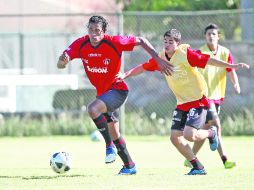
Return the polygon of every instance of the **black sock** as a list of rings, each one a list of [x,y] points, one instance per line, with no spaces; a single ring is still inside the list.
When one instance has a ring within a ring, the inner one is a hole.
[[[224,165],[227,160],[227,158],[224,154],[222,157],[221,155],[221,158],[223,162]]]
[[[197,158],[194,159],[189,162],[192,164],[193,168],[198,169],[204,169],[204,167],[201,163]]]
[[[123,137],[119,137],[118,139],[113,141],[115,145],[116,146],[118,151],[118,155],[119,155],[123,162],[125,167],[127,168],[131,168],[135,166],[135,164],[131,158],[127,149],[125,141]]]
[[[94,119],[93,120],[98,129],[104,138],[106,145],[107,146],[111,145],[112,144],[112,140],[109,134],[107,120],[103,114],[100,115],[100,116]]]

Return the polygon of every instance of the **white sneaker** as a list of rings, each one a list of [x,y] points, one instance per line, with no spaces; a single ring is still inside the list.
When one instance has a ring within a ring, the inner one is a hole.
[[[106,153],[105,162],[106,164],[113,163],[116,159],[117,154],[117,150],[115,146],[110,146],[106,148]]]

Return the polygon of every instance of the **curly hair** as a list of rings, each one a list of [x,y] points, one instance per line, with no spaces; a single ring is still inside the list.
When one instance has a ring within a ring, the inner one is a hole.
[[[181,40],[181,35],[180,31],[179,31],[176,29],[169,29],[169,30],[165,32],[164,37],[166,37],[166,36],[174,38],[174,39],[176,42],[180,42]]]
[[[104,17],[100,16],[93,16],[89,19],[88,26],[92,23],[101,24],[102,28],[103,31],[106,32],[108,24],[108,23]]]

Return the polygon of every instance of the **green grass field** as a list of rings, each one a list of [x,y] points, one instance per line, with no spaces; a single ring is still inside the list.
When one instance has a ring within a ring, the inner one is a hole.
[[[49,137],[15,138],[0,138],[0,190],[35,190],[39,189],[48,190],[150,190],[235,190],[249,190],[254,189],[254,137],[238,137],[224,138],[228,154],[231,159],[237,162],[237,167],[231,170],[224,169],[218,154],[219,153],[210,151],[207,142],[200,153],[199,158],[205,166],[208,173],[206,176],[184,176],[190,170],[183,166],[184,159],[176,150],[170,142],[168,137],[150,137],[127,137],[128,148],[138,168],[138,174],[133,176],[116,176],[122,164],[119,158],[112,164],[108,165],[104,164],[104,142],[91,142],[88,137]],[[68,151],[72,157],[73,163],[73,167],[68,173],[61,175],[54,173],[49,166],[49,161],[52,154],[59,150]]]

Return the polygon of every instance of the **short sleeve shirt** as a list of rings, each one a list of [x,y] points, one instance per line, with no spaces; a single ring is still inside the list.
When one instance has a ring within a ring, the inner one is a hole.
[[[120,71],[121,63],[121,58],[123,51],[132,51],[136,43],[136,38],[133,36],[113,36],[105,35],[103,40],[95,47],[91,45],[88,34],[78,39],[71,44],[65,51],[70,57],[71,60],[79,57],[82,61],[86,74],[92,85],[96,88],[98,96],[111,89],[128,90],[127,85],[123,82],[115,82],[116,74]]]

